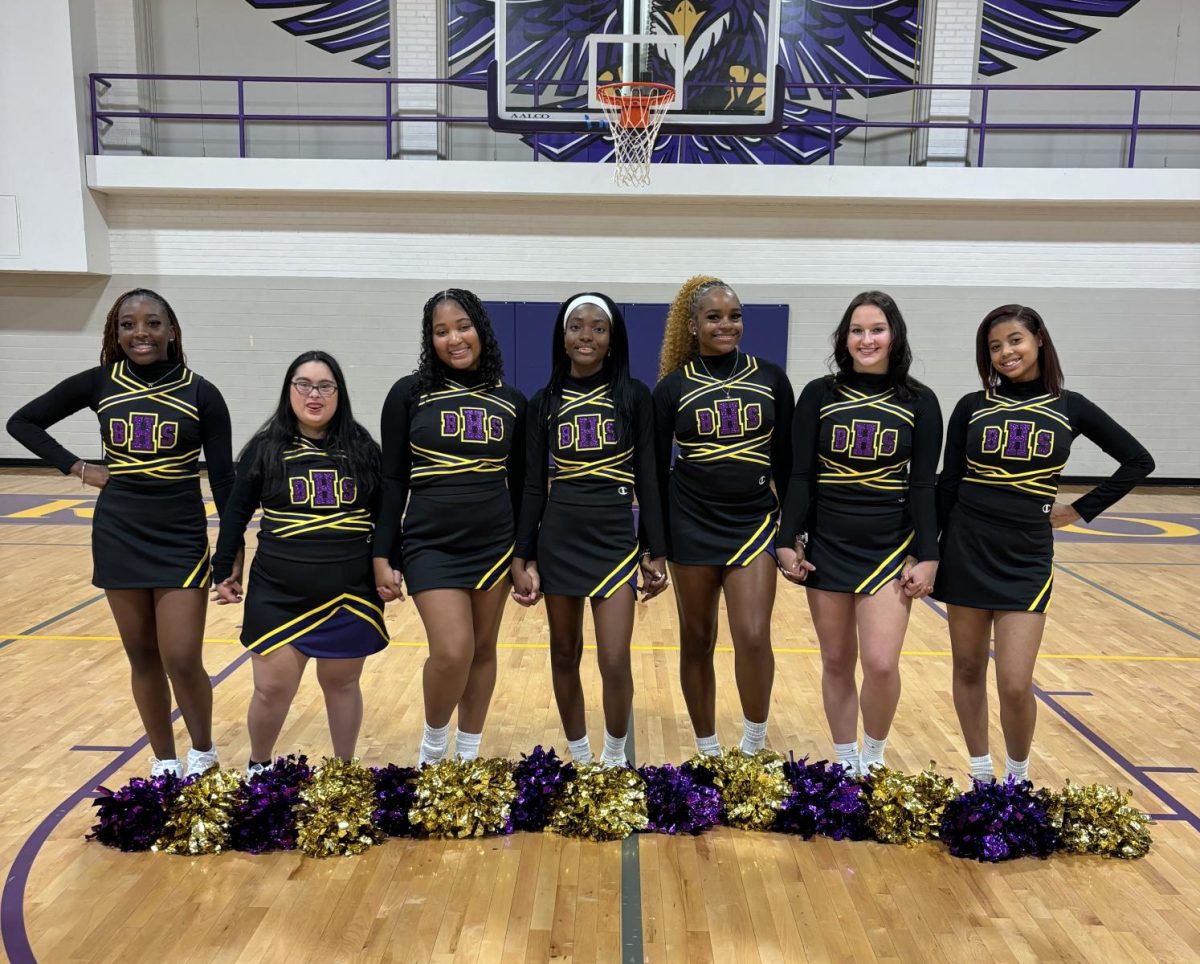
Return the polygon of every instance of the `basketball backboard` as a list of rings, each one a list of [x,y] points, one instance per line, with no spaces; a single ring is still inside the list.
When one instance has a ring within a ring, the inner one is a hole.
[[[780,0],[495,0],[495,62],[489,75],[489,119],[493,129],[518,132],[596,130],[605,125],[595,89],[602,84],[628,80],[670,84],[677,90],[661,132],[768,133],[782,128],[784,95],[782,73],[778,67]]]

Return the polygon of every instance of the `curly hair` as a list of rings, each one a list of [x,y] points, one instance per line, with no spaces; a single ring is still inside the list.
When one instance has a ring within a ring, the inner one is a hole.
[[[724,288],[736,297],[731,287],[719,278],[706,275],[697,275],[687,280],[676,295],[668,310],[660,357],[659,374],[660,379],[684,364],[695,354],[698,348],[697,337],[689,330],[689,322],[695,315],[700,299],[714,288]]]
[[[437,306],[444,301],[453,301],[461,307],[471,321],[479,337],[480,347],[479,373],[482,384],[494,384],[502,380],[504,371],[502,354],[486,309],[475,294],[465,289],[447,288],[431,297],[423,306],[421,352],[415,373],[414,394],[422,395],[444,386],[446,380],[455,372],[440,360],[433,345],[433,315]]]
[[[168,360],[179,361],[186,365],[186,358],[183,351],[182,331],[175,312],[165,298],[153,290],[142,288],[137,288],[121,294],[116,300],[107,314],[102,337],[100,364],[106,366],[128,358],[118,343],[118,324],[120,313],[126,301],[135,298],[152,300],[158,303],[173,329],[173,338],[168,344]]]

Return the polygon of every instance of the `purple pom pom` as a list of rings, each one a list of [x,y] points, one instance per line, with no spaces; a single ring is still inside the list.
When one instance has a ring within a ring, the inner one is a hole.
[[[276,760],[271,768],[254,776],[239,787],[230,830],[230,847],[235,850],[256,854],[278,850],[291,850],[297,847],[296,813],[295,808],[299,802],[301,789],[311,779],[312,771],[303,755],[297,757],[290,755]]]
[[[646,784],[646,797],[649,822],[645,830],[673,835],[684,834],[697,835],[720,823],[721,795],[715,788],[697,781],[694,768],[667,766],[644,766],[637,769]]]
[[[806,756],[798,762],[792,757],[782,765],[792,791],[781,808],[774,825],[776,831],[801,835],[808,840],[816,833],[836,839],[863,840],[870,836],[866,821],[868,810],[860,786],[849,777],[846,769],[840,764],[823,761],[809,764]]]
[[[941,820],[940,835],[953,855],[988,862],[996,862],[1029,855],[1046,857],[1058,847],[1059,833],[1050,823],[1044,801],[1034,794],[1030,781],[1017,782],[1011,778],[1004,781],[975,781],[973,788],[947,804]]]
[[[416,768],[390,764],[381,768],[370,768],[375,780],[375,808],[372,814],[372,821],[382,832],[392,837],[407,837],[416,835],[409,819],[409,813],[415,797],[418,772]]]
[[[515,830],[539,832],[545,829],[550,819],[553,800],[560,789],[569,781],[575,779],[575,766],[559,758],[553,748],[547,752],[539,745],[528,755],[523,754],[513,771],[516,793],[510,808],[509,833]]]
[[[165,774],[151,779],[135,778],[115,793],[103,787],[98,788],[103,795],[95,800],[93,805],[99,810],[98,821],[86,839],[98,839],[102,844],[128,852],[148,851],[160,837],[166,824],[171,806],[185,784],[183,780],[173,774]]]

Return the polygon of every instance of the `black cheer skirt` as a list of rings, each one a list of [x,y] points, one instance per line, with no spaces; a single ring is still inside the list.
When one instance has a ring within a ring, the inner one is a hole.
[[[1053,579],[1053,529],[1049,526],[1032,530],[992,524],[956,505],[951,512],[942,536],[941,557],[933,597],[944,603],[985,610],[1045,612],[1051,596]]]
[[[538,536],[537,563],[543,593],[564,596],[610,598],[624,585],[635,586],[639,560],[639,548],[633,521],[632,507],[627,505],[568,505],[551,499],[546,506]]]
[[[682,565],[747,566],[772,545],[779,522],[774,496],[770,495],[769,501],[759,498],[748,503],[728,502],[697,498],[672,478],[669,490],[669,560]]]
[[[246,593],[241,643],[257,655],[265,655],[289,644],[305,655],[317,658],[359,658],[378,652],[387,647],[388,635],[377,593],[368,543],[364,542],[362,555],[348,560],[327,561],[307,555],[300,559],[288,558],[261,547],[252,562]],[[298,554],[313,546],[294,545]]]
[[[198,479],[190,479],[158,485],[134,486],[113,479],[98,495],[92,526],[93,584],[101,589],[180,588],[206,589],[212,581],[206,516]]]
[[[419,491],[412,493],[402,525],[403,578],[409,594],[437,588],[455,588],[489,590],[508,577],[514,547],[514,529],[511,498],[506,486],[487,487],[441,495]]]
[[[907,505],[846,505],[818,499],[814,526],[805,557],[817,568],[806,577],[805,586],[833,592],[874,594],[890,581],[899,577],[915,536]]]

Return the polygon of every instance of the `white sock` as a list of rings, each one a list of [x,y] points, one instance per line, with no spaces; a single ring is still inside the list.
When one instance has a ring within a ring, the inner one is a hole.
[[[743,735],[740,746],[743,753],[752,754],[764,748],[768,722],[755,723],[744,717],[743,722]]]
[[[864,732],[863,745],[860,760],[860,765],[864,773],[869,773],[871,765],[884,765],[884,753],[887,741],[887,737],[880,739],[874,738]]]
[[[426,723],[424,729],[420,750],[418,765],[434,764],[444,759],[448,749],[450,726],[448,722],[444,727],[435,728]]]
[[[990,752],[981,756],[975,757],[969,757],[969,762],[970,772],[973,779],[985,782],[991,781],[994,777],[993,765]]]
[[[473,760],[478,759],[482,733],[468,733],[460,729],[456,729],[455,743],[456,747],[456,756],[462,760]]]
[[[605,743],[600,762],[609,767],[624,767],[627,763],[625,748],[628,736],[614,737],[605,728]]]
[[[567,745],[568,750],[574,762],[580,764],[586,764],[592,762],[593,755],[589,739],[586,732],[584,736],[577,740],[568,740]]]
[[[717,735],[714,733],[713,735],[704,737],[696,736],[696,744],[698,753],[708,756],[720,756],[722,751]]]
[[[1029,757],[1021,761],[1015,761],[1006,755],[1006,779],[1011,776],[1018,782],[1028,781],[1029,777],[1028,773],[1029,769]]]
[[[854,777],[862,775],[862,768],[859,748],[857,741],[841,744],[835,742],[834,746],[836,762],[840,764],[846,769],[849,776]]]

